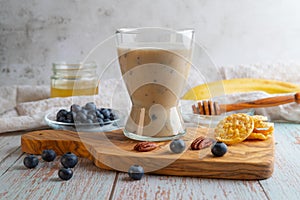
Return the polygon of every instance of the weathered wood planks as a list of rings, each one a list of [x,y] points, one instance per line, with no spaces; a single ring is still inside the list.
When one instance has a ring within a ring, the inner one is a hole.
[[[79,159],[79,163],[74,167],[74,174],[71,180],[67,181],[63,181],[58,178],[58,171],[61,166],[59,160],[58,156],[54,162],[47,163],[41,160],[38,166],[33,169],[28,169],[22,164],[25,154],[21,157],[15,157],[15,164],[9,168],[0,178],[1,187],[0,188],[0,199],[61,199],[109,199],[113,186],[116,174],[116,173],[112,171],[102,170],[93,165],[91,161],[87,159]],[[18,153],[22,153],[19,148]]]
[[[260,180],[261,184],[266,192],[267,196],[271,199],[299,199],[300,195],[300,132],[300,124],[275,123],[275,128],[275,165],[274,172],[271,178],[264,180]]]
[[[115,178],[115,172],[102,170],[93,165],[91,161],[81,158],[79,163],[74,172],[74,177],[68,182],[58,180],[56,172],[57,168],[57,164],[41,164],[39,169],[28,170],[23,165],[22,161],[24,156],[19,157],[22,153],[18,145],[20,145],[20,137],[19,133],[13,133],[0,135],[0,139],[1,169],[3,173],[0,177],[0,199],[70,199],[74,200],[79,199],[176,199],[246,199],[298,199],[300,192],[299,188],[300,180],[299,168],[300,164],[299,156],[300,154],[300,124],[288,124],[276,123],[274,136],[275,142],[275,165],[274,172],[270,178],[258,181],[252,180],[229,180],[207,179],[188,177],[166,176],[154,175],[146,174],[141,181],[131,181],[126,173],[119,173]]]

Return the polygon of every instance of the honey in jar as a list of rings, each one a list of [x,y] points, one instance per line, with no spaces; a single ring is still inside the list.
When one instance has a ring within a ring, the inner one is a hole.
[[[93,95],[98,94],[98,80],[96,70],[97,67],[95,63],[74,64],[58,63],[54,63],[52,68],[53,74],[51,77],[51,92],[50,97],[65,97],[72,96]]]

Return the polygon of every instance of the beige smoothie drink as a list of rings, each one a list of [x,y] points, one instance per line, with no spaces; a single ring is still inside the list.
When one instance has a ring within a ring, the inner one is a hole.
[[[141,136],[154,137],[167,137],[185,133],[181,116],[177,105],[182,91],[186,83],[190,68],[189,57],[190,59],[191,49],[186,49],[182,46],[179,46],[173,45],[165,45],[169,48],[156,48],[147,47],[137,48],[118,47],[119,62],[124,81],[125,81],[132,103],[132,109],[124,131]]]

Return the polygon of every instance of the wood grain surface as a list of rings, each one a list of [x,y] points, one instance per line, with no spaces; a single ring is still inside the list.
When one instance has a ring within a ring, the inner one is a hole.
[[[145,172],[164,175],[186,176],[212,178],[235,179],[265,179],[270,177],[273,173],[274,153],[274,140],[271,138],[265,141],[248,141],[235,145],[229,146],[227,154],[222,157],[214,157],[211,153],[209,148],[198,151],[193,151],[187,148],[185,152],[181,154],[175,154],[169,151],[169,142],[158,142],[159,147],[151,152],[136,152],[133,148],[137,141],[130,140],[123,135],[121,130],[103,133],[89,133],[81,132],[79,133],[67,131],[51,130],[43,130],[28,133],[21,136],[21,141],[22,151],[27,153],[40,154],[45,149],[52,149],[61,154],[71,151],[79,156],[88,158],[93,161],[95,165],[103,169],[109,169],[126,172],[131,165],[138,164],[144,167]],[[189,129],[187,134],[183,138],[188,147],[195,138],[201,135],[207,135],[210,131],[206,128],[197,128],[193,129]]]
[[[133,181],[128,177],[127,173],[113,171],[103,170],[93,164],[93,162],[84,158],[79,158],[79,163],[74,169],[74,175],[71,180],[67,181],[59,180],[57,173],[60,167],[59,163],[60,155],[56,158],[55,162],[48,163],[41,160],[39,155],[40,163],[36,169],[27,169],[22,162],[27,153],[23,153],[20,146],[22,133],[21,131],[2,134],[0,136],[0,199],[6,200],[17,199],[15,200],[34,199],[70,199],[74,200],[91,199],[107,200],[124,199],[132,200],[145,199],[197,199],[201,200],[206,199],[227,200],[236,199],[251,200],[255,199],[270,200],[282,199],[295,200],[299,199],[300,193],[299,187],[300,181],[300,173],[299,169],[300,163],[300,124],[279,123],[275,123],[274,142],[275,140],[274,171],[270,178],[261,180],[242,180],[212,179],[193,177],[173,176],[155,175],[148,173],[140,181]]]

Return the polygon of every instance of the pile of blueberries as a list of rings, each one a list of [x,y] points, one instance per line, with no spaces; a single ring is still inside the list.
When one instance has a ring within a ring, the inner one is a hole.
[[[97,108],[97,107],[94,102],[87,102],[85,106],[81,106],[76,104],[71,105],[70,110],[70,111],[65,110],[67,109],[61,109],[57,112],[56,117],[56,121],[60,122],[69,123],[88,124],[99,123],[101,127],[102,126],[111,123],[111,121],[116,120],[117,118],[116,114],[109,108]]]
[[[74,168],[78,162],[78,157],[74,154],[70,152],[66,153],[61,157],[60,162],[61,163],[63,167],[59,169],[58,174],[59,178],[63,180],[67,180],[71,179],[73,175],[73,171],[72,168]],[[31,155],[28,155],[24,158],[23,163],[26,167],[30,169],[34,168],[38,165],[39,161],[38,157],[34,155],[30,154]],[[55,151],[51,149],[46,149],[48,150],[43,150],[41,157],[44,161],[49,162],[55,161],[56,155]]]

